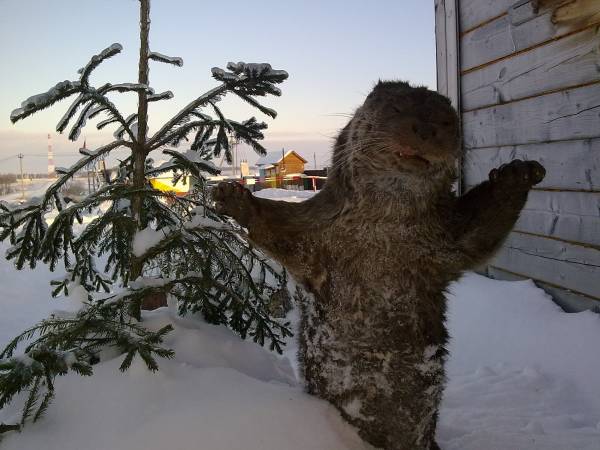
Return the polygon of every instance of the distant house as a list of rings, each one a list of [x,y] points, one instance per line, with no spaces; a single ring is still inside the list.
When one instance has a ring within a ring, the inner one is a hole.
[[[308,162],[293,150],[289,150],[287,151],[282,151],[270,152],[263,156],[257,161],[256,165],[259,171],[259,177],[262,178],[277,177],[286,176],[292,174],[299,174],[304,172],[304,165]]]

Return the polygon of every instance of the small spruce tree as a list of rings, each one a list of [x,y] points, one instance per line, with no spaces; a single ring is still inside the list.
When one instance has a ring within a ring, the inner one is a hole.
[[[280,351],[284,338],[290,335],[288,325],[268,316],[268,298],[285,285],[285,273],[248,245],[242,230],[213,211],[204,176],[219,172],[209,159],[223,154],[231,162],[230,136],[249,145],[261,155],[266,152],[259,142],[267,125],[252,118],[242,121],[228,120],[217,104],[225,94],[233,94],[273,119],[277,112],[261,104],[256,97],[281,94],[277,85],[287,79],[287,73],[265,64],[228,63],[227,70],[212,68],[212,75],[220,84],[192,101],[154,133],[148,131],[148,104],[173,98],[171,91],[156,93],[149,87],[149,61],[182,66],[182,59],[149,50],[149,0],[140,0],[140,45],[138,82],[91,86],[90,75],[101,63],[122,51],[120,43],[111,45],[92,58],[79,72],[79,80],[61,82],[46,92],[26,99],[10,116],[14,123],[69,97],[76,97],[56,127],[61,134],[70,124],[69,139],[76,141],[87,121],[105,115],[96,127],[117,126],[113,141],[94,150],[81,149],[82,158],[68,169],[57,170],[59,176],[41,198],[16,207],[0,203],[0,241],[9,240],[11,245],[5,256],[19,269],[43,261],[53,270],[62,262],[68,276],[52,282],[52,296],[83,288],[86,296],[82,309],[72,314],[54,315],[14,338],[0,353],[0,410],[24,391],[24,404],[20,424],[0,424],[0,432],[19,429],[29,420],[40,419],[54,396],[54,378],[70,371],[91,376],[93,364],[99,361],[99,351],[111,345],[125,355],[120,368],[124,372],[138,355],[152,372],[158,369],[155,356],[169,358],[174,353],[161,344],[171,326],[155,331],[144,328],[140,312],[146,298],[169,295],[177,301],[180,313],[199,312],[209,323],[226,325],[244,338],[250,337],[262,346],[267,342],[272,350]],[[66,202],[61,192],[77,172],[118,149],[127,149],[130,155],[119,164],[118,176],[78,202]],[[149,178],[171,171],[175,180],[189,178],[195,180],[189,196],[181,197],[152,188]],[[125,117],[108,97],[116,93],[135,93],[139,99],[137,112]],[[161,150],[170,160],[156,167],[149,155]],[[83,215],[88,214],[93,219],[83,226]],[[15,356],[20,344],[24,354]],[[47,214],[56,208],[54,218]]]

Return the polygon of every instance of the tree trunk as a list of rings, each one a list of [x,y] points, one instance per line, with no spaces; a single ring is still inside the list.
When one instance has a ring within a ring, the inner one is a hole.
[[[133,149],[133,186],[138,189],[142,189],[146,186],[145,171],[145,162],[148,151],[146,142],[148,117],[147,113],[148,109],[147,92],[141,89],[138,93],[138,115],[137,120],[138,128],[136,138],[137,142]],[[139,62],[138,83],[149,85],[149,39],[150,17],[150,0],[140,0],[140,47]],[[141,309],[154,309],[160,306],[166,306],[166,295],[161,298],[147,298],[142,303],[132,305],[130,312],[139,320]],[[138,229],[142,229],[147,225],[143,213],[143,195],[135,195],[132,200],[132,206],[134,217],[137,221]],[[130,279],[134,280],[143,274],[143,262],[133,257],[130,269]]]

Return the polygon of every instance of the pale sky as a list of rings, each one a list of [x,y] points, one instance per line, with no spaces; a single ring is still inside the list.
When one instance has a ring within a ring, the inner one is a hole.
[[[278,0],[208,2],[196,0],[153,0],[151,11],[150,50],[184,58],[183,68],[151,62],[150,83],[156,92],[173,90],[175,98],[150,105],[150,128],[154,129],[199,95],[217,84],[210,76],[211,66],[225,67],[227,61],[268,62],[275,68],[288,71],[290,78],[281,85],[283,96],[263,99],[264,103],[278,111],[278,118],[273,121],[235,100],[221,103],[227,117],[241,121],[252,115],[270,124],[264,143],[268,150],[295,149],[312,163],[315,152],[319,166],[327,162],[332,139],[348,119],[343,114],[351,114],[378,79],[401,79],[435,88],[434,0]],[[137,54],[139,47],[138,0],[0,0],[0,172],[16,172],[18,166],[17,153],[25,153],[25,171],[44,172],[46,168],[47,133],[51,133],[58,166],[68,166],[78,158],[76,151],[86,136],[90,148],[109,142],[113,133],[99,133],[91,121],[84,130],[79,142],[73,143],[55,132],[56,123],[70,104],[67,100],[12,126],[9,114],[27,97],[45,91],[59,81],[77,78],[76,70],[85,65],[91,56],[116,41],[123,45],[124,52],[102,64],[91,79],[96,84],[137,81]],[[125,117],[136,110],[134,94],[120,94],[115,100]],[[258,158],[251,149],[240,151],[251,163]]]

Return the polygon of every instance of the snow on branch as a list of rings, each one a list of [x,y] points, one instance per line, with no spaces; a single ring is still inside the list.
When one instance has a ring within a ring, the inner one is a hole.
[[[123,92],[136,91],[146,91],[150,94],[153,94],[153,90],[145,84],[135,83],[120,83],[118,84],[110,85],[105,89],[103,93],[107,93],[111,91]]]
[[[151,52],[148,54],[148,58],[155,61],[171,64],[180,67],[184,66],[183,65],[183,59],[180,57],[174,57],[168,56],[158,52]]]
[[[155,101],[172,99],[174,95],[171,91],[167,91],[157,94],[147,95],[147,101],[149,102],[153,102]]]
[[[81,83],[77,81],[76,82],[66,80],[56,84],[54,87],[43,93],[32,96],[22,102],[21,107],[12,111],[10,118],[11,122],[14,123],[52,105],[57,102],[66,98],[78,92],[81,92]]]
[[[267,63],[249,63],[239,62],[237,63],[229,62],[226,67],[236,75],[245,74],[249,79],[260,78],[266,79],[274,83],[280,83],[286,80],[289,76],[287,72],[283,70],[278,70],[272,69],[271,65]]]
[[[99,54],[93,56],[86,66],[80,69],[79,69],[78,73],[81,74],[80,81],[83,85],[87,85],[91,72],[97,67],[105,60],[121,52],[123,48],[121,44],[115,43],[101,51]]]
[[[249,86],[255,89],[246,92],[249,94],[254,95],[264,95],[268,93],[278,96],[281,96],[281,90],[273,85],[281,83],[288,78],[288,72],[281,70],[276,70],[266,63],[248,63],[240,62],[236,63],[230,62],[226,65],[229,71],[216,67],[211,69],[213,77],[219,81],[226,83],[239,82],[246,81],[243,85],[247,90]]]

